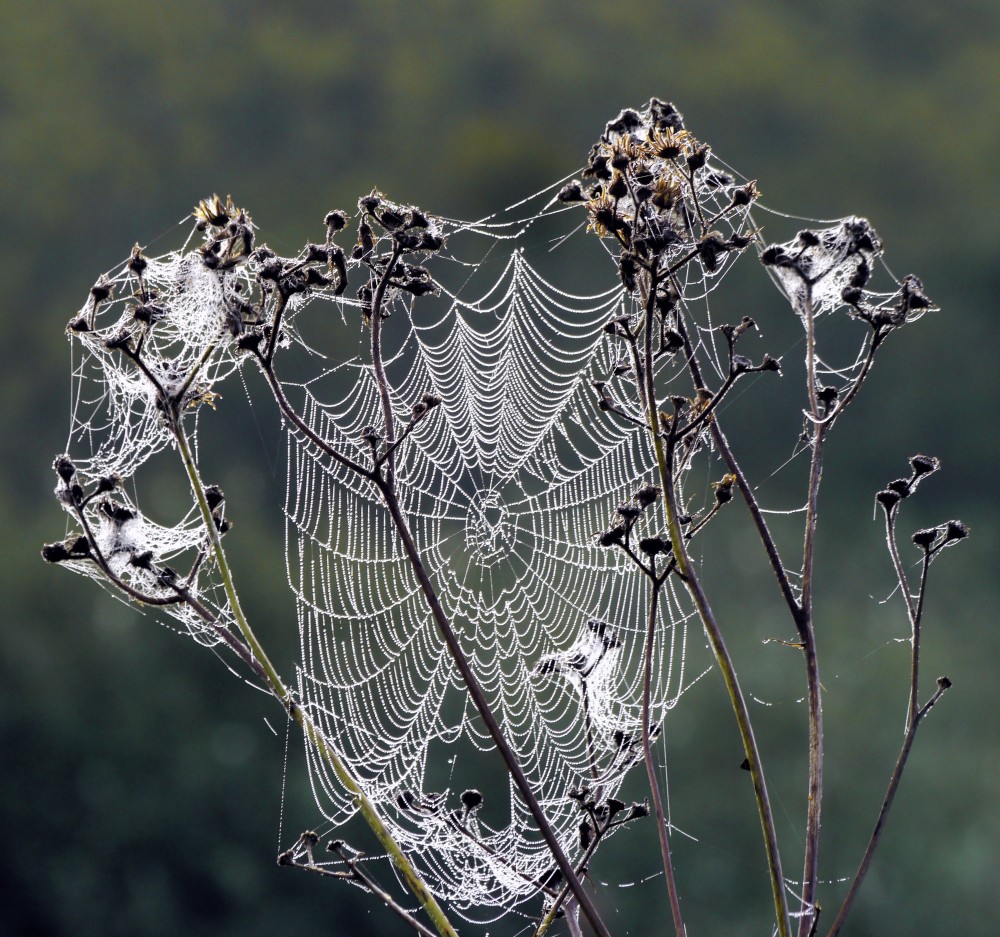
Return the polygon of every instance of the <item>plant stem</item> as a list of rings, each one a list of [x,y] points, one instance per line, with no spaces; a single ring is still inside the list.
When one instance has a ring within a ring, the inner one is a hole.
[[[232,613],[243,637],[263,671],[270,691],[285,707],[290,716],[300,725],[306,736],[332,768],[341,783],[351,795],[359,811],[391,858],[407,886],[424,909],[441,937],[457,937],[456,932],[435,899],[378,815],[376,811],[337,753],[289,692],[253,631],[242,609],[231,572],[225,557],[220,536],[204,493],[204,488],[180,416],[174,413],[170,420],[171,429],[178,446],[191,487],[197,501],[204,525],[211,540],[217,566]]]
[[[580,908],[599,937],[609,937],[607,929],[560,844],[531,787],[519,761],[491,709],[477,677],[471,667],[426,570],[396,495],[394,476],[394,450],[395,434],[390,392],[382,358],[381,341],[382,310],[388,278],[399,256],[399,247],[394,247],[391,257],[373,292],[371,312],[371,348],[373,371],[378,389],[383,417],[387,452],[384,478],[377,468],[367,476],[381,493],[432,616],[472,699],[519,792]]]
[[[643,376],[649,428],[661,480],[667,527],[677,568],[695,604],[722,676],[735,714],[751,776],[764,838],[778,933],[779,937],[790,937],[788,912],[775,825],[765,779],[762,761],[753,732],[749,713],[733,663],[707,597],[687,553],[684,536],[679,523],[671,462],[674,454],[665,451],[664,441],[659,431],[657,402],[652,363],[653,304],[657,282],[656,277],[651,277],[646,298]]]
[[[812,919],[816,912],[816,891],[818,882],[823,786],[823,723],[821,686],[813,616],[816,542],[819,492],[822,479],[823,451],[828,424],[822,421],[816,383],[815,315],[810,291],[804,302],[802,313],[806,328],[808,397],[810,404],[812,447],[804,532],[801,589],[798,614],[794,616],[806,664],[809,734],[809,773],[807,785],[807,822],[802,882],[801,909],[798,931],[799,937],[808,937]]]

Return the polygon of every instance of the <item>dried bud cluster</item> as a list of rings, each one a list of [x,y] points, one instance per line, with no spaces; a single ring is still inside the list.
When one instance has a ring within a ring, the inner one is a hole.
[[[770,268],[800,313],[804,315],[807,307],[817,314],[847,305],[852,315],[867,322],[875,329],[894,328],[913,321],[934,305],[924,292],[922,282],[913,274],[907,275],[889,297],[872,292],[868,287],[873,271],[873,263],[882,254],[882,243],[867,220],[860,218],[849,218],[836,226],[818,231],[802,230],[790,243],[769,245],[761,255],[762,264]]]
[[[970,532],[969,526],[958,520],[951,520],[939,526],[916,531],[911,538],[913,543],[928,553],[935,553],[942,548],[967,538]]]
[[[873,261],[882,254],[882,243],[868,221],[862,218],[851,217],[836,225],[825,229],[800,231],[794,239],[786,243],[768,245],[761,254],[761,262],[772,271],[800,315],[804,315],[808,307],[815,314],[831,310],[846,303],[845,295],[854,296],[853,290],[861,291],[871,277]]]
[[[940,460],[936,457],[919,454],[910,458],[911,475],[907,478],[898,478],[887,484],[885,488],[876,494],[876,501],[884,508],[887,513],[894,510],[898,503],[914,492],[922,479],[937,471],[940,467]]]
[[[636,293],[642,273],[656,277],[666,273],[677,259],[698,260],[708,276],[719,271],[727,254],[745,249],[755,235],[737,230],[747,208],[759,195],[754,182],[738,185],[731,174],[710,165],[711,150],[685,129],[682,116],[673,105],[654,98],[642,112],[628,109],[607,125],[604,134],[591,150],[583,178],[594,180],[587,191],[579,180],[567,184],[557,196],[563,202],[586,202],[590,228],[601,237],[612,237],[622,245],[618,260],[619,272],[626,293]],[[718,231],[711,226],[722,221],[729,231]]]

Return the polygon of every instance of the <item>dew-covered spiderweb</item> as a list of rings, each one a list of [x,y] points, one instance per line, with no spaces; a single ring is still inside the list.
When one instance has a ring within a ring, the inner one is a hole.
[[[576,230],[593,248],[588,262],[607,270],[605,291],[581,296],[571,276],[559,285],[539,272],[549,250],[558,259],[562,238],[585,224],[584,214],[555,199],[557,187],[475,226],[444,221],[449,252],[432,268],[443,292],[436,302],[398,300],[385,326],[387,370],[397,422],[406,426],[414,403],[430,390],[443,398],[439,414],[421,421],[398,456],[396,475],[403,509],[449,620],[557,833],[571,855],[579,853],[580,808],[567,794],[585,784],[613,796],[630,768],[640,761],[642,661],[649,591],[625,556],[596,543],[637,489],[658,481],[633,382],[605,328],[615,317],[637,317],[598,238]],[[407,850],[419,856],[438,892],[472,916],[512,907],[536,894],[553,862],[516,792],[472,811],[463,806],[462,792],[505,770],[449,656],[388,516],[369,484],[316,450],[302,434],[291,434],[289,460],[289,573],[300,603],[303,656],[300,687],[303,704],[343,750]],[[297,390],[311,430],[361,462],[366,458],[365,427],[382,427],[378,389],[365,354]],[[657,732],[685,685],[686,625],[691,613],[684,594],[671,589],[653,647],[652,721]],[[327,818],[338,825],[354,807],[316,752],[311,752],[311,772]],[[684,300],[705,319],[714,279],[699,265],[685,270]],[[707,213],[728,203],[735,179],[720,172],[700,193]],[[663,383],[683,362],[662,360]],[[706,360],[721,369],[713,346],[703,344]],[[603,397],[632,418],[598,407]],[[727,221],[727,234],[746,222],[742,215]],[[340,395],[323,393],[327,379],[342,388]]]
[[[201,406],[215,406],[216,387],[242,364],[231,341],[231,317],[251,285],[244,269],[221,272],[210,269],[190,243],[183,249],[158,257],[145,257],[136,249],[128,262],[98,279],[86,303],[68,327],[73,355],[71,421],[67,450],[72,457],[72,472],[64,468],[67,484],[56,488],[59,499],[93,541],[92,549],[72,549],[65,565],[108,586],[108,571],[141,602],[143,596],[174,617],[182,630],[210,647],[222,641],[222,628],[236,632],[234,619],[209,556],[209,543],[196,506],[172,524],[153,520],[140,504],[140,469],[156,455],[176,445],[161,410],[164,395],[178,395],[195,447]],[[177,600],[179,583],[216,618],[210,623],[189,604]],[[75,488],[79,510],[73,505],[70,487]],[[218,510],[218,524],[224,525],[224,509]],[[121,587],[112,591],[121,598]]]
[[[642,314],[641,295],[621,285],[613,242],[583,208],[559,198],[561,183],[476,224],[434,217],[430,226],[445,239],[445,248],[426,261],[441,293],[417,298],[401,289],[388,297],[382,353],[398,437],[426,393],[442,402],[410,427],[394,455],[395,484],[403,516],[446,616],[549,820],[571,858],[579,855],[580,805],[569,793],[584,786],[614,797],[630,769],[640,762],[642,670],[650,587],[623,552],[598,542],[639,488],[660,483],[633,371],[606,327],[613,320],[634,324]],[[552,857],[516,791],[503,780],[506,771],[449,655],[384,501],[371,481],[323,451],[310,436],[318,437],[355,464],[369,465],[385,426],[360,300],[318,281],[290,298],[275,359],[277,380],[309,431],[288,424],[287,570],[297,602],[301,650],[296,683],[298,703],[341,758],[436,893],[469,919],[490,920],[535,898],[552,870]],[[192,436],[214,401],[214,386],[253,358],[238,342],[274,301],[260,291],[261,270],[235,242],[247,229],[238,226],[205,249],[198,231],[181,251],[124,265],[101,280],[70,329],[77,348],[69,451],[82,490],[116,476],[111,493],[96,492],[84,509],[117,576],[144,595],[175,596],[177,580],[164,581],[162,566],[189,557],[174,573],[217,620],[212,624],[181,601],[165,607],[200,642],[214,644],[234,621],[195,510],[172,526],[157,526],[141,512],[132,479],[143,462],[174,443],[159,407],[156,387],[182,391]],[[706,152],[704,163],[668,179],[673,229],[700,231],[667,247],[679,261],[710,227],[722,242],[754,233],[749,206],[731,210],[735,192],[748,182]],[[675,272],[673,283],[701,369],[713,381],[724,379],[731,365],[712,313],[711,294],[740,252],[705,248]],[[680,584],[665,589],[652,647],[651,724],[669,734],[668,714],[695,675],[687,657],[692,608]],[[853,218],[808,241],[781,248],[805,256],[825,310],[879,250]],[[357,806],[314,747],[306,745],[316,801],[333,830],[348,820]],[[704,433],[678,468],[681,507],[698,516],[715,455]],[[692,394],[685,354],[661,355],[655,363],[658,392]],[[775,276],[801,314],[800,277],[778,262]],[[334,346],[324,347],[314,320],[332,316],[339,322]],[[88,558],[78,555],[68,565],[104,580]],[[644,522],[650,534],[661,533],[662,516],[653,511]],[[675,161],[653,159],[651,171],[670,176]],[[624,133],[649,131],[648,110]],[[699,484],[687,492],[684,478],[697,467]],[[350,275],[364,281],[363,265],[349,261]]]

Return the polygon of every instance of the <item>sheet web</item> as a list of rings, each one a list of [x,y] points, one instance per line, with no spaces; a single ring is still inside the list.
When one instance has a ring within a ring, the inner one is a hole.
[[[253,291],[252,277],[244,267],[221,272],[207,268],[202,253],[186,247],[159,257],[144,257],[136,246],[129,261],[99,277],[86,303],[68,325],[73,351],[71,421],[66,451],[72,454],[73,474],[56,492],[65,510],[78,521],[82,518],[96,548],[119,583],[162,604],[158,608],[175,619],[179,629],[207,647],[222,643],[221,629],[237,630],[215,566],[207,561],[208,543],[197,506],[192,506],[173,524],[153,520],[141,505],[142,469],[159,454],[176,446],[158,401],[157,385],[165,393],[182,395],[189,435],[197,448],[201,405],[215,406],[216,387],[244,363],[231,340],[231,314]],[[62,565],[112,587],[91,550],[69,557]],[[176,581],[215,616],[217,627],[207,622],[190,604],[174,601]],[[73,507],[67,489],[70,481],[83,498],[79,512]],[[140,351],[145,371],[139,369],[123,349]],[[161,577],[165,571],[179,575],[168,582]],[[223,525],[224,509],[218,510],[218,521]],[[121,588],[110,590],[121,598]]]

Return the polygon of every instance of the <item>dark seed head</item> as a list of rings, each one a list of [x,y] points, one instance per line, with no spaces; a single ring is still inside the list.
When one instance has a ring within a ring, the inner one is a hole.
[[[148,262],[142,253],[140,246],[137,243],[133,248],[127,264],[128,269],[137,275],[141,275],[148,266]]]
[[[659,487],[650,485],[642,488],[635,492],[634,498],[641,508],[645,508],[652,504],[658,499],[660,491]]]
[[[887,512],[892,510],[898,503],[901,499],[901,495],[895,491],[890,489],[886,489],[876,493],[876,500]]]
[[[610,547],[623,542],[626,532],[626,528],[623,524],[618,524],[600,534],[597,539],[598,544],[603,547]]]
[[[663,538],[658,536],[656,537],[644,538],[639,541],[639,550],[648,556],[655,556],[661,553],[667,553],[670,549],[670,544]]]
[[[335,233],[341,230],[346,226],[347,218],[346,213],[338,209],[330,212],[325,216],[324,221],[329,233]]]
[[[839,397],[839,392],[836,386],[828,385],[821,388],[817,391],[817,399],[828,408]]]
[[[70,554],[71,558],[79,558],[91,556],[90,542],[85,535],[80,535],[65,542]]]
[[[911,493],[912,487],[912,483],[910,479],[899,478],[892,481],[885,487],[890,490],[896,492],[901,498],[905,498]]]
[[[422,236],[419,247],[422,250],[430,252],[437,252],[444,246],[444,238],[440,235],[427,231]]]
[[[407,227],[414,227],[425,228],[429,227],[430,222],[426,214],[421,210],[417,208],[411,208],[409,212],[407,223]]]
[[[708,144],[702,144],[689,155],[686,160],[688,167],[692,171],[700,169],[706,165],[710,152],[710,148]]]
[[[716,502],[721,505],[727,503],[732,499],[733,493],[732,489],[737,477],[732,474],[728,474],[719,481],[712,483],[715,495]]]
[[[583,192],[581,182],[574,180],[562,187],[557,196],[558,200],[565,203],[571,203],[585,201],[586,197]]]
[[[358,205],[361,210],[369,214],[373,215],[376,210],[381,204],[383,200],[374,189],[370,194],[359,199]]]
[[[90,290],[90,296],[95,305],[102,303],[110,298],[113,291],[113,286],[103,275]]]
[[[478,790],[472,789],[464,791],[461,795],[461,801],[466,810],[474,810],[481,806],[483,802],[483,795]]]
[[[411,791],[405,790],[396,796],[396,803],[399,808],[405,810],[412,809],[418,802],[416,795]]]
[[[626,522],[633,522],[641,515],[641,509],[635,504],[627,503],[629,504],[623,504],[618,507],[618,514],[626,520]]]
[[[859,287],[853,286],[848,286],[843,289],[841,295],[842,301],[848,305],[855,306],[860,303],[863,297],[862,291]]]
[[[95,491],[96,494],[103,494],[117,489],[121,483],[121,479],[115,475],[108,475],[100,478],[97,483]]]
[[[105,340],[104,344],[107,349],[112,350],[127,349],[130,343],[131,335],[127,330],[122,330]]]
[[[951,520],[946,523],[944,542],[947,543],[954,542],[968,537],[970,532],[968,526],[959,520]]]
[[[134,567],[139,569],[146,570],[150,570],[153,557],[153,552],[148,550],[132,554],[129,560],[129,564]]]
[[[69,483],[72,479],[76,472],[76,468],[69,455],[60,455],[54,460],[53,467],[59,476],[64,482]]]
[[[855,272],[849,282],[850,287],[862,288],[867,284],[871,276],[871,268],[866,259],[862,258],[859,263]]]
[[[42,547],[41,554],[45,561],[51,563],[57,563],[70,559],[70,553],[65,544],[61,542],[56,543],[47,544]]]
[[[645,817],[649,815],[649,806],[645,803],[634,802],[630,807],[627,819],[630,820]]]
[[[921,454],[913,456],[910,460],[910,463],[914,476],[918,477],[935,472],[940,468],[940,460],[936,457],[928,456]]]

